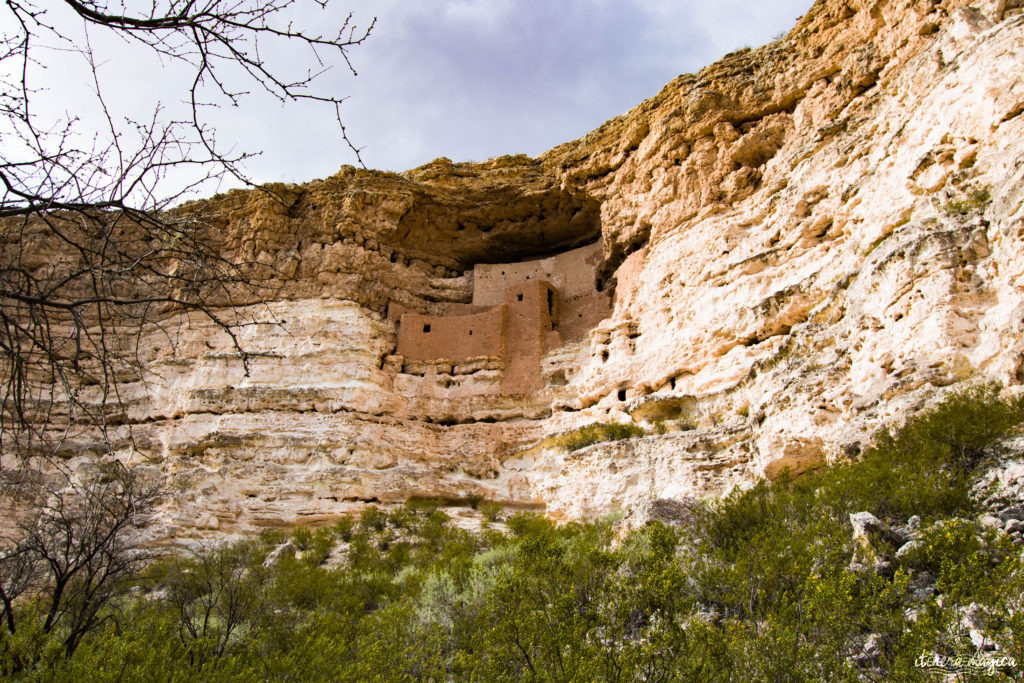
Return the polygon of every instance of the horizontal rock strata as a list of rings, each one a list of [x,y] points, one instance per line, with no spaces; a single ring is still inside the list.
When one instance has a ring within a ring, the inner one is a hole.
[[[247,365],[210,323],[171,317],[145,333],[145,376],[125,386],[126,418],[136,444],[129,458],[166,482],[171,493],[161,509],[162,534],[179,539],[330,520],[366,505],[428,496],[462,503],[481,497],[566,518],[600,516],[656,499],[712,496],[789,468],[797,472],[857,453],[877,427],[921,408],[947,388],[969,379],[994,379],[1018,388],[1024,379],[1024,15],[1011,1],[971,4],[958,0],[821,0],[782,40],[734,53],[696,74],[678,77],[648,101],[580,139],[533,158],[507,157],[471,165],[439,160],[400,175],[346,168],[324,181],[218,196],[198,205],[220,233],[225,256],[268,266],[266,303],[233,310],[253,323],[239,329]],[[453,343],[400,354],[400,312],[419,325],[505,305],[492,277],[505,266],[519,278],[542,278],[562,297],[602,294],[574,320],[542,318],[549,329],[522,381],[505,381],[520,352],[497,335],[472,354]],[[566,451],[557,436],[599,421],[635,422],[647,436]],[[588,270],[566,274],[559,255],[593,244]],[[68,446],[68,459],[91,457],[95,446],[84,438]]]

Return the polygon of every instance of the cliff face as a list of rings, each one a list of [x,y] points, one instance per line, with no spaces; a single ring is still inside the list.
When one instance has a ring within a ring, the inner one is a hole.
[[[877,427],[924,406],[942,389],[967,378],[993,378],[1018,388],[1024,380],[1024,18],[1018,0],[820,0],[783,40],[732,54],[695,75],[681,76],[634,110],[538,158],[508,157],[470,165],[439,160],[400,175],[346,168],[326,180],[273,188],[282,202],[259,192],[235,192],[204,202],[203,211],[221,232],[226,256],[273,266],[266,303],[231,311],[255,322],[240,329],[240,343],[251,353],[247,375],[229,340],[205,322],[167,318],[142,344],[148,376],[126,392],[136,447],[130,458],[164,480],[172,493],[161,510],[161,534],[179,538],[329,520],[372,501],[399,502],[413,496],[466,500],[474,496],[540,509],[563,518],[629,510],[649,499],[715,495],[788,467],[798,470],[854,454]],[[565,453],[551,437],[578,426],[608,420],[640,423],[650,435]],[[536,307],[517,308],[515,286],[536,281]],[[438,332],[487,336],[461,346],[456,335],[425,347],[420,341]],[[592,244],[585,268],[558,255]]]

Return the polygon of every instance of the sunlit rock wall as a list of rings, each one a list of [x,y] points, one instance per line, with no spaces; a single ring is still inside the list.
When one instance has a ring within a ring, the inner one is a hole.
[[[224,237],[224,254],[273,267],[264,304],[233,311],[256,323],[239,329],[249,372],[226,338],[207,323],[170,319],[147,333],[146,378],[126,388],[134,446],[123,454],[169,486],[160,517],[164,536],[178,539],[333,519],[371,502],[396,503],[417,496],[468,502],[478,496],[567,518],[626,510],[652,498],[717,495],[788,467],[797,471],[856,454],[877,427],[916,411],[956,382],[990,378],[1019,389],[1024,375],[1024,14],[1014,0],[970,4],[961,0],[821,0],[778,42],[728,55],[699,74],[680,76],[647,102],[580,139],[535,158],[507,157],[474,165],[439,160],[401,175],[346,169],[323,181],[274,188],[277,197],[238,191],[206,201],[203,210]],[[501,362],[396,361],[396,324],[385,316],[390,303],[430,317],[473,301],[475,267],[550,257],[599,240],[593,275],[613,300],[613,311],[540,359],[541,388],[527,393],[503,393]],[[636,421],[649,436],[564,452],[552,437],[589,422]],[[68,458],[91,458],[90,444],[77,441]]]

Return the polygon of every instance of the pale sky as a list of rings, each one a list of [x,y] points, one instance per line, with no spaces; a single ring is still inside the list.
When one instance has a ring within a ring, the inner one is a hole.
[[[757,46],[790,29],[811,4],[811,0],[507,0],[349,0],[355,19],[379,17],[371,40],[351,52],[359,78],[338,78],[339,91],[349,94],[344,111],[351,136],[369,167],[403,171],[443,155],[455,161],[482,160],[504,154],[536,154],[581,136],[658,92],[673,77],[703,68],[728,52],[747,46]],[[289,160],[286,173],[293,180],[331,173],[347,156],[334,145],[335,155],[324,155],[319,144],[300,127],[265,149],[276,158],[285,159],[292,148],[310,164]],[[267,112],[265,141],[273,138],[272,130],[288,129],[284,119]]]
[[[811,5],[811,0],[502,0],[339,0],[338,6],[319,16],[303,15],[298,18],[326,34],[351,10],[358,25],[365,25],[376,15],[378,24],[367,42],[350,53],[358,78],[337,65],[317,82],[322,92],[349,97],[342,110],[349,133],[370,168],[399,171],[415,167],[443,155],[455,161],[479,161],[507,153],[537,155],[558,144],[579,138],[605,121],[631,109],[679,74],[696,71],[732,50],[762,44],[790,28]],[[356,159],[340,139],[332,110],[307,104],[283,106],[266,96],[245,98],[240,108],[223,109],[210,115],[220,142],[261,155],[247,163],[247,172],[257,181],[301,182],[330,175]],[[89,37],[97,53],[106,101],[116,112],[144,118],[157,100],[171,113],[179,104],[187,81],[167,65],[102,36],[94,28]],[[89,87],[73,55],[48,54],[45,81],[49,90],[47,105],[88,121]],[[280,52],[264,55],[287,65],[305,55]],[[57,4],[51,13],[54,21],[76,22],[74,15],[62,18]]]

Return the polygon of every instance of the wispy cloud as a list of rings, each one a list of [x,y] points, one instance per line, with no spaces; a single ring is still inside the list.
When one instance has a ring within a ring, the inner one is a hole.
[[[355,133],[367,146],[365,155],[370,165],[394,169],[410,168],[442,154],[455,159],[481,159],[507,152],[537,154],[554,145],[577,137],[650,96],[675,75],[700,68],[732,49],[766,42],[773,34],[789,28],[810,4],[809,0],[776,0],[771,3],[750,3],[745,0],[564,0],[544,3],[507,0],[422,0],[417,3],[363,0],[352,6],[361,14],[372,12],[379,16],[379,30],[373,42],[355,57],[364,68],[357,82],[348,84],[353,95],[348,112]]]
[[[811,5],[811,0],[777,0],[757,4],[744,0],[556,0],[348,0],[325,15],[297,17],[322,24],[325,33],[350,10],[361,25],[378,16],[377,28],[368,43],[350,52],[360,77],[356,78],[339,68],[325,75],[319,86],[336,95],[350,95],[342,110],[352,138],[364,148],[363,159],[372,167],[402,171],[443,155],[456,160],[478,160],[509,153],[539,154],[548,148],[581,135],[650,96],[678,74],[693,71],[742,46],[761,44],[788,27]],[[332,112],[309,107],[284,107],[270,99],[252,98],[244,109],[225,109],[212,115],[222,141],[234,141],[239,148],[264,153],[249,166],[256,179],[298,181],[329,175],[354,159],[338,136]],[[165,101],[174,96],[174,76],[152,61],[120,60],[117,45],[109,47],[110,70],[121,69],[107,97],[128,101],[162,94]],[[282,52],[271,57],[287,61],[306,56]],[[58,73],[53,82],[63,88]]]

